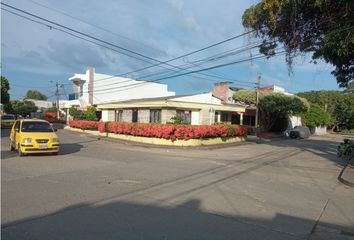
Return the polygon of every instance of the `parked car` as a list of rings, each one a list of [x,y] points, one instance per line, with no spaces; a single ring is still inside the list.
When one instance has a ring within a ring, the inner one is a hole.
[[[311,134],[309,129],[308,127],[300,126],[296,126],[296,127],[291,130],[290,129],[289,136],[290,138],[295,139],[299,138],[304,139],[305,139],[309,138]]]
[[[55,132],[50,123],[44,120],[34,119],[19,119],[21,120],[16,120],[12,127],[9,140],[10,144],[10,150],[12,151],[17,150],[20,156],[32,153],[47,153],[58,154],[60,145],[58,137]]]
[[[16,119],[16,116],[12,114],[3,114],[5,115],[1,115],[1,128],[11,128]]]

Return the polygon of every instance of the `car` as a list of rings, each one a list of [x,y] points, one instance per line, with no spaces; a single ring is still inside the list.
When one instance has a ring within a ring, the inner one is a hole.
[[[5,115],[1,115],[1,128],[11,128],[16,119],[16,116],[12,114],[3,114]]]
[[[290,138],[294,139],[298,138],[305,139],[309,138],[311,134],[309,129],[308,127],[300,126],[296,126],[296,127],[291,130],[290,129],[289,136]]]
[[[41,153],[45,153],[58,154],[60,145],[58,137],[56,133],[55,134],[56,129],[53,129],[50,123],[44,120],[38,119],[20,119],[16,120],[12,127],[9,139],[11,151],[17,150],[20,157],[28,154]]]

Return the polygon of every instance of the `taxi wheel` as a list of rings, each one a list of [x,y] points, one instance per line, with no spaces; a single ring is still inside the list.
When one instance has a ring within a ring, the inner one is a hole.
[[[25,155],[21,150],[20,146],[18,146],[18,153],[20,157],[26,156]]]

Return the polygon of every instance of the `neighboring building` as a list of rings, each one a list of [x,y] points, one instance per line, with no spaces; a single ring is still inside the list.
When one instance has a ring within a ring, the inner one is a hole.
[[[295,94],[290,93],[285,91],[285,89],[279,86],[275,85],[269,85],[271,86],[267,86],[259,88],[259,91],[262,93],[281,93],[289,96],[293,96]]]
[[[243,124],[243,115],[245,111],[245,106],[238,104],[224,104],[222,100],[216,97],[211,93],[205,93],[201,94],[185,96],[175,96],[155,98],[148,98],[131,100],[105,104],[98,104],[97,109],[102,111],[102,121],[120,121],[129,122],[152,123],[165,123],[170,122],[172,117],[177,116],[181,116],[186,124],[199,125],[209,125],[218,122],[227,122],[233,124]]]
[[[156,83],[145,81],[136,80],[132,79],[97,73],[95,72],[94,68],[88,68],[85,74],[76,74],[68,79],[72,82],[72,92],[69,96],[69,100],[61,100],[59,104],[61,108],[79,107],[85,109],[87,106],[113,102],[124,101],[142,98],[150,98],[174,96],[175,92],[168,91],[168,86],[165,84]]]
[[[42,112],[43,112],[47,109],[53,107],[53,103],[49,101],[33,99],[26,98],[22,100],[26,101],[30,101],[33,102],[38,109],[39,110]]]

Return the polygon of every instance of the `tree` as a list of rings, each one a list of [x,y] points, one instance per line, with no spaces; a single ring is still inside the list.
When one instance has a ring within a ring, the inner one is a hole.
[[[10,102],[11,108],[10,112],[8,113],[18,114],[24,116],[30,115],[32,112],[36,112],[38,109],[33,102],[29,101],[14,100]]]
[[[298,96],[305,98],[312,104],[317,104],[334,118],[336,124],[344,124],[346,127],[351,129],[354,128],[354,93],[345,93],[338,91],[312,91],[308,92],[298,93]]]
[[[96,108],[94,106],[91,106],[87,107],[85,114],[85,119],[91,121],[96,121],[98,120],[96,114]]]
[[[10,89],[9,83],[7,79],[6,78],[6,77],[1,76],[1,102],[4,106],[9,103],[10,99],[10,96],[8,92]]]
[[[316,104],[311,104],[310,107],[309,111],[307,111],[300,113],[301,119],[304,125],[311,127],[318,126],[327,126],[333,123],[333,120],[329,114],[320,106]]]
[[[84,111],[74,108],[76,107],[72,107],[69,109],[69,113],[71,117],[72,115],[73,119],[78,120],[83,120],[85,119],[85,115]]]
[[[28,90],[26,94],[25,98],[31,99],[42,100],[46,100],[48,99],[47,96],[36,90]]]
[[[256,91],[254,90],[249,90],[243,89],[235,92],[233,97],[234,99],[234,100],[245,103],[246,104],[256,104]]]
[[[269,57],[276,55],[276,51],[279,44],[283,44],[286,52],[286,61],[291,70],[291,65],[294,57],[300,53],[313,53],[312,57],[315,63],[317,59],[322,59],[336,67],[332,74],[336,77],[338,84],[342,87],[346,87],[354,78],[354,30],[353,26],[354,6],[354,1],[336,0],[318,0],[314,1],[302,0],[262,0],[261,2],[247,9],[243,15],[243,23],[244,27],[255,30],[255,36],[260,37],[263,41],[259,49],[261,53]]]
[[[259,101],[259,105],[261,125],[264,130],[272,130],[272,129],[281,131],[286,129],[286,128],[284,121],[287,121],[288,115],[295,115],[308,110],[309,106],[308,102],[304,99],[294,96],[289,96],[279,93],[273,93],[262,97]],[[281,129],[274,124],[277,123],[283,127],[280,127],[285,129]]]

